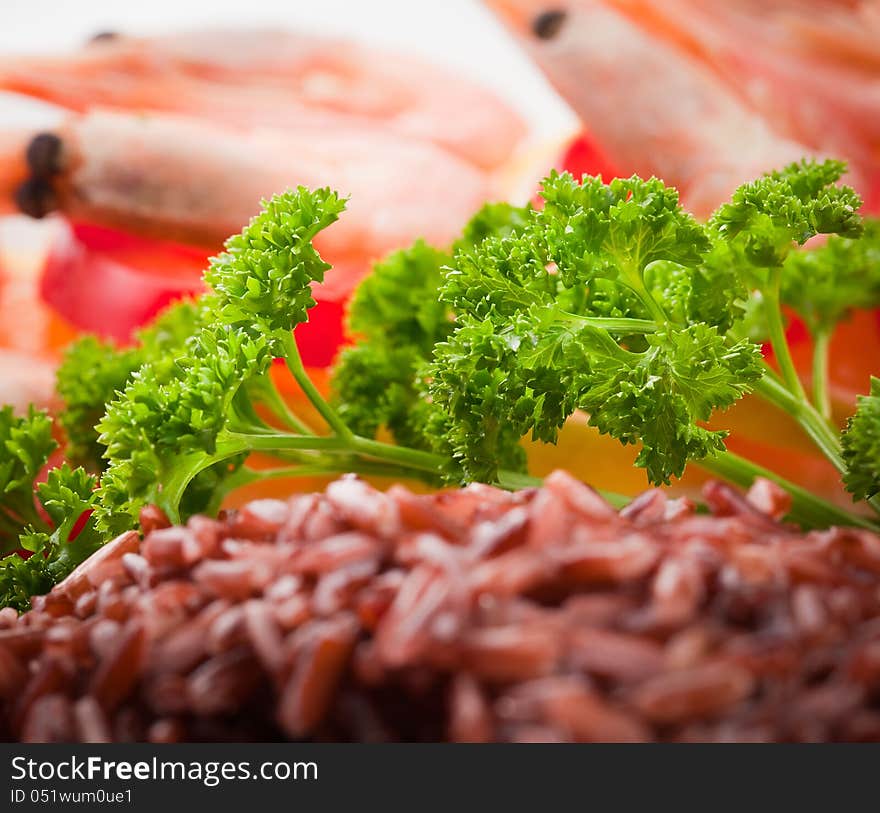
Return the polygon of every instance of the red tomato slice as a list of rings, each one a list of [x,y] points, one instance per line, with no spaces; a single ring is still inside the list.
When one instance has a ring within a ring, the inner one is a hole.
[[[560,169],[570,172],[574,177],[579,179],[583,174],[594,175],[602,175],[604,181],[607,182],[621,174],[605,156],[598,145],[589,133],[582,132],[571,142],[562,157],[559,165]]]
[[[203,250],[180,244],[149,240],[88,223],[66,223],[47,256],[41,280],[41,296],[59,315],[78,329],[123,343],[130,341],[134,330],[150,321],[157,312],[175,300],[200,293],[203,289],[202,276],[210,255]],[[332,362],[343,339],[344,302],[362,272],[359,268],[338,269],[332,290],[315,287],[317,306],[310,311],[310,321],[297,329],[297,339],[304,362],[307,366],[324,367]]]
[[[133,330],[149,321],[157,312],[174,300],[201,291],[201,275],[207,256],[184,247],[158,243],[151,248],[148,241],[89,224],[66,224],[48,253],[41,281],[41,294],[44,300],[63,317],[79,329],[124,343],[130,341]]]

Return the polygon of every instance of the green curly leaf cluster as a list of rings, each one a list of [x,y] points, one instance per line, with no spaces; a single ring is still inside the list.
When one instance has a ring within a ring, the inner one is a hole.
[[[98,527],[110,534],[134,525],[143,505],[156,502],[174,520],[208,509],[226,478],[233,476],[245,458],[228,436],[234,431],[262,426],[253,398],[262,388],[246,386],[266,378],[273,357],[287,353],[293,327],[306,321],[308,310],[314,303],[310,285],[321,280],[329,267],[311,243],[316,234],[337,220],[346,203],[329,189],[309,190],[302,188],[273,197],[242,232],[226,241],[226,252],[213,260],[205,277],[212,290],[200,300],[196,328],[172,363],[146,362],[133,374],[124,390],[109,405],[97,428],[109,464],[102,480],[102,503],[97,513]]]
[[[230,489],[268,477],[348,471],[456,482],[487,481],[518,487],[528,483],[523,437],[553,444],[566,420],[578,410],[601,432],[639,448],[637,461],[653,483],[667,483],[694,460],[747,486],[761,470],[725,450],[726,431],[716,428],[715,416],[753,389],[790,411],[838,467],[857,499],[880,495],[880,380],[861,400],[841,441],[809,401],[790,362],[780,378],[769,370],[755,341],[769,324],[774,348],[785,345],[780,299],[801,314],[813,332],[827,332],[854,307],[874,306],[879,297],[876,223],[862,237],[857,195],[837,182],[845,169],[841,163],[804,161],[745,185],[704,225],[681,208],[677,192],[656,179],[581,179],[554,172],[544,181],[542,207],[488,204],[475,215],[454,245],[439,250],[420,242],[379,262],[351,301],[347,327],[357,342],[341,353],[333,375],[334,405],[325,401],[302,365],[292,330],[307,320],[314,286],[328,269],[312,240],[337,220],[346,203],[329,189],[291,191],[273,198],[205,272],[210,291],[194,303],[177,304],[141,334],[133,348],[117,348],[89,337],[70,348],[58,376],[69,456],[102,474],[100,486],[86,470],[60,466],[34,487],[56,445],[48,416],[33,410],[25,417],[0,409],[0,547],[24,552],[0,560],[0,603],[24,609],[107,539],[137,525],[142,507],[155,502],[174,521],[217,509]],[[279,357],[327,427],[316,431],[284,402],[270,372]],[[840,521],[841,511],[789,484],[795,510],[810,523]],[[252,452],[268,452],[284,464],[272,472],[244,465]],[[834,234],[822,248],[798,248],[819,233]],[[376,439],[387,431],[398,446]]]
[[[578,183],[569,175],[554,173],[545,181],[542,194],[546,204],[510,233],[486,238],[477,250],[457,253],[439,293],[457,315],[456,331],[435,350],[433,363],[423,372],[430,409],[444,414],[427,420],[425,431],[435,437],[434,448],[451,454],[459,468],[457,480],[494,480],[500,467],[522,466],[523,456],[517,442],[524,435],[552,443],[565,420],[578,408],[587,412],[593,425],[623,442],[643,444],[638,460],[655,483],[681,474],[687,461],[705,457],[723,449],[723,432],[710,432],[700,426],[716,408],[725,408],[747,391],[762,373],[756,348],[748,343],[727,343],[724,334],[736,314],[730,302],[745,290],[732,271],[726,276],[704,263],[712,249],[709,230],[680,208],[677,193],[657,180],[619,179],[607,184],[593,177]],[[621,325],[605,326],[608,318],[619,319]]]
[[[782,275],[782,301],[796,312],[805,322],[811,332],[829,331],[854,310],[880,307],[880,220],[869,219],[864,222],[864,234],[857,239],[830,236],[825,244],[812,250],[792,252],[785,262]]]
[[[0,561],[0,605],[23,610],[29,608],[31,596],[46,592],[103,543],[104,538],[96,529],[93,519],[86,515],[96,504],[95,480],[82,469],[72,469],[66,464],[49,471],[45,480],[35,488],[34,483],[57,446],[52,437],[52,424],[48,414],[31,409],[26,416],[15,416],[9,407],[0,410],[0,544],[5,555]],[[24,550],[26,555],[18,555],[17,550]],[[38,501],[43,512],[36,510]]]
[[[56,388],[64,403],[64,408],[59,415],[59,421],[66,434],[66,456],[73,463],[82,465],[92,471],[100,472],[106,464],[103,458],[104,448],[99,442],[96,427],[106,409],[106,405],[124,389],[133,372],[148,363],[165,370],[165,378],[173,369],[174,359],[183,352],[186,341],[195,332],[200,310],[191,301],[181,301],[164,310],[149,327],[138,332],[135,344],[129,347],[120,347],[91,335],[79,339],[68,347],[56,375]]]
[[[862,232],[861,218],[858,213],[862,200],[850,187],[834,185],[845,174],[846,166],[843,162],[829,160],[822,162],[804,160],[780,171],[772,172],[737,189],[730,202],[723,205],[714,213],[711,222],[722,238],[740,246],[745,259],[759,268],[771,268],[781,265],[795,245],[802,245],[816,234],[836,234],[846,237],[858,237]]]
[[[204,278],[214,293],[205,302],[218,320],[227,325],[266,336],[272,343],[277,355],[281,355],[285,338],[296,325],[306,321],[309,308],[315,304],[311,292],[311,283],[321,282],[330,265],[324,261],[311,242],[315,236],[336,221],[345,207],[345,200],[326,188],[311,191],[302,186],[263,202],[263,209],[241,233],[226,241],[225,252],[212,260]]]
[[[397,442],[408,447],[424,449],[433,447],[424,426],[428,411],[422,397],[421,372],[430,359],[436,345],[446,340],[455,327],[450,304],[439,297],[438,291],[453,260],[453,252],[439,251],[418,240],[411,248],[393,253],[375,265],[370,275],[360,284],[350,302],[347,321],[349,333],[359,338],[356,344],[343,350],[335,366],[332,385],[340,415],[355,433],[373,437],[381,426],[390,431]],[[529,221],[533,209],[500,203],[486,205],[470,220],[452,250],[460,257],[466,257],[486,240],[517,232]]]
[[[10,406],[0,408],[0,555],[19,548],[18,538],[21,527],[31,524],[40,524],[40,519],[34,501],[34,482],[43,467],[58,446],[52,435],[52,422],[46,413],[31,408],[25,416],[16,416]]]
[[[372,434],[382,425],[414,446],[430,448],[449,459],[445,474],[450,481],[495,480],[500,468],[523,468],[522,436],[555,443],[559,429],[576,409],[586,411],[593,426],[623,442],[642,445],[637,461],[656,484],[680,475],[689,461],[706,459],[723,451],[725,432],[704,428],[714,411],[728,407],[755,385],[765,372],[757,345],[747,339],[744,318],[761,295],[753,289],[766,281],[766,267],[783,262],[797,244],[820,232],[859,234],[858,197],[848,188],[835,186],[845,167],[837,162],[804,161],[742,186],[708,224],[699,223],[679,205],[678,193],[657,179],[574,180],[568,173],[552,173],[542,184],[543,207],[484,209],[464,231],[472,239],[454,246],[448,266],[417,277],[416,301],[392,292],[400,277],[381,264],[363,286],[365,291],[387,279],[387,292],[403,309],[392,317],[366,294],[351,307],[364,341],[345,352],[334,376],[341,414],[356,416],[359,431]],[[393,325],[413,318],[426,302],[447,320],[429,359],[421,348],[405,361],[399,354],[410,338],[397,336]]]
[[[870,395],[859,396],[855,413],[849,420],[843,435],[843,455],[847,465],[847,470],[844,476],[846,486],[856,499],[869,499],[880,494],[880,378],[871,377]]]

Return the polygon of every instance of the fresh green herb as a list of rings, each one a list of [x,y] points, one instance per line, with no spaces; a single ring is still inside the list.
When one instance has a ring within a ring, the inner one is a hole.
[[[843,435],[843,455],[846,465],[844,480],[847,487],[856,499],[872,499],[880,495],[880,378],[872,377],[870,395],[858,397],[858,407],[855,414],[850,419]]]
[[[0,412],[0,538],[7,551],[22,546],[35,554],[3,560],[0,600],[21,608],[108,537],[134,527],[144,506],[155,503],[174,521],[217,510],[230,490],[259,480],[347,471],[457,483],[480,480],[515,489],[538,482],[526,473],[523,436],[551,443],[571,413],[582,409],[599,431],[641,447],[637,459],[653,483],[668,483],[691,462],[747,487],[758,475],[772,478],[792,493],[791,518],[806,525],[877,525],[860,514],[850,514],[725,449],[725,432],[706,428],[707,421],[751,390],[786,412],[836,465],[854,497],[876,502],[880,475],[880,385],[876,380],[841,438],[802,387],[786,343],[781,302],[796,308],[814,332],[829,332],[851,307],[876,303],[860,286],[878,277],[873,226],[860,238],[859,200],[849,188],[837,186],[842,164],[803,162],[744,186],[704,225],[682,210],[676,192],[655,179],[598,180],[553,173],[543,184],[543,208],[486,205],[447,252],[418,243],[378,264],[351,302],[349,327],[360,341],[343,352],[334,371],[332,401],[324,399],[303,368],[293,333],[314,303],[310,288],[329,270],[311,240],[340,216],[345,202],[327,189],[294,191],[275,197],[211,264],[205,277],[210,289],[196,304],[178,306],[142,334],[136,348],[118,350],[89,338],[72,348],[58,377],[68,407],[61,418],[73,457],[104,470],[99,489],[83,470],[56,469],[37,493],[50,522],[35,509],[33,480],[54,448],[48,417],[35,412],[22,419]],[[280,358],[325,424],[316,431],[283,400],[269,371]],[[764,361],[754,335],[763,331],[770,338],[780,375]],[[256,451],[279,459],[277,468],[251,469],[247,460]],[[818,233],[836,233],[822,249],[799,248]],[[84,529],[71,540],[74,526],[89,511]],[[378,439],[388,430],[397,444]]]
[[[836,184],[845,168],[839,162],[802,162],[741,187],[707,224],[699,224],[679,207],[677,194],[658,181],[584,179],[582,183],[554,173],[543,183],[544,208],[521,213],[511,227],[468,246],[457,246],[437,293],[455,317],[454,330],[435,346],[432,362],[419,368],[419,386],[400,387],[399,411],[421,430],[423,442],[447,460],[445,474],[451,481],[495,480],[501,467],[519,470],[525,462],[518,442],[525,434],[550,443],[575,409],[586,411],[593,426],[623,442],[642,445],[637,460],[654,483],[666,483],[692,462],[747,487],[758,475],[774,478],[793,494],[793,516],[806,524],[865,523],[724,449],[725,432],[703,427],[710,416],[752,389],[795,419],[843,474],[847,469],[840,438],[803,390],[786,342],[781,308],[783,281],[799,276],[803,295],[821,315],[827,331],[847,312],[833,280],[812,293],[806,274],[844,281],[853,288],[878,275],[872,225],[863,238],[856,193]],[[771,338],[782,379],[762,359],[753,335],[759,328]],[[360,370],[360,391],[381,392],[384,373],[379,365]],[[357,408],[361,402],[346,391],[344,366],[336,375],[340,411]],[[818,233],[835,233],[825,248],[804,251],[798,247]],[[851,300],[855,306],[876,304],[875,295],[863,291]]]
[[[15,416],[11,407],[5,407],[0,410],[0,553],[4,554],[19,547],[18,540],[21,529],[29,525],[37,525],[41,520],[34,501],[34,481],[58,445],[52,435],[52,421],[45,413],[31,409],[26,417]]]
[[[782,302],[793,309],[804,321],[811,333],[829,333],[854,310],[876,308],[880,303],[880,220],[868,219],[864,221],[864,233],[855,240],[832,235],[823,246],[807,251],[791,252],[784,265],[782,276]]]
[[[435,344],[449,336],[453,328],[450,310],[436,295],[443,276],[442,268],[452,261],[451,254],[434,249],[420,241],[409,249],[396,252],[374,267],[373,272],[358,287],[349,305],[348,330],[359,338],[358,343],[343,350],[335,371],[340,416],[355,433],[373,437],[380,427],[387,427],[401,445],[423,448],[426,444],[417,428],[418,421],[412,410],[419,397],[417,385],[419,371],[430,358]]]
[[[74,470],[65,464],[48,472],[47,479],[34,489],[34,482],[58,444],[52,438],[52,422],[45,413],[32,410],[25,417],[16,417],[8,407],[0,411],[0,544],[4,553],[11,554],[0,560],[0,606],[11,606],[20,610],[28,609],[31,596],[44,593],[99,547],[106,539],[96,531],[93,519],[84,515],[93,509],[97,498],[95,480],[81,469]],[[14,553],[18,548],[30,552],[28,559]],[[37,511],[35,496],[43,510]]]
[[[716,324],[690,321],[692,283],[711,245],[705,229],[679,207],[677,194],[657,180],[616,180],[607,185],[594,178],[577,185],[570,176],[553,174],[544,183],[545,206],[514,234],[485,240],[476,250],[458,253],[440,294],[457,313],[456,331],[436,350],[434,363],[426,372],[427,388],[434,410],[444,413],[429,424],[438,451],[446,450],[461,469],[460,480],[494,480],[500,460],[511,466],[523,459],[517,442],[525,434],[550,443],[575,408],[588,412],[591,423],[622,442],[643,444],[638,460],[653,481],[664,482],[681,474],[688,459],[701,459],[723,449],[723,434],[699,427],[716,408],[729,406],[762,375],[755,346],[745,342],[728,344]],[[667,312],[682,314],[678,323]]]
[[[792,252],[784,264],[781,282],[781,301],[795,312],[804,322],[812,336],[814,344],[812,375],[813,379],[813,402],[824,418],[831,419],[831,408],[828,385],[829,344],[836,326],[849,317],[853,310],[880,308],[880,220],[865,220],[864,233],[859,239],[849,239],[835,236],[830,237],[825,245],[810,251]]]
[[[359,435],[317,391],[302,365],[292,330],[305,320],[312,304],[311,283],[321,280],[328,267],[312,246],[312,237],[336,220],[345,203],[327,189],[311,192],[302,188],[274,198],[241,234],[228,241],[226,252],[213,261],[205,277],[212,289],[200,302],[199,324],[169,371],[147,362],[132,377],[120,395],[111,402],[98,426],[108,465],[101,483],[101,505],[96,509],[97,525],[108,535],[133,527],[144,504],[156,503],[175,521],[197,512],[215,510],[230,489],[259,479],[349,470],[398,476],[417,474],[435,480],[443,460],[422,450],[386,444]],[[282,400],[269,374],[272,358],[280,358],[326,422],[330,435],[316,435]],[[437,329],[438,316],[428,306],[418,321],[400,307],[388,311],[386,328],[413,342],[418,331]],[[436,252],[423,245],[386,263],[389,275],[436,268]],[[256,451],[273,453],[288,465],[258,472],[245,466],[246,456]],[[373,306],[392,305],[394,299],[379,281],[360,296]],[[352,413],[355,422],[368,422],[370,405]],[[430,342],[422,338],[423,353],[430,349]],[[527,481],[514,476],[512,484]],[[398,283],[398,294],[408,290]]]
[[[348,332],[358,338],[358,343],[343,350],[334,370],[334,386],[340,416],[355,433],[373,437],[381,426],[389,430],[398,444],[423,449],[432,445],[421,429],[426,416],[420,385],[421,372],[431,360],[435,345],[446,340],[455,328],[450,305],[437,295],[444,280],[445,270],[453,261],[453,252],[440,251],[418,240],[411,248],[395,252],[374,267],[372,273],[360,284],[349,303]],[[485,205],[469,222],[454,247],[454,252],[468,252],[488,238],[509,235],[524,226],[532,216],[531,206],[515,207],[504,202]]]
[[[56,388],[64,403],[64,408],[59,415],[59,422],[65,431],[67,440],[66,455],[70,461],[97,472],[103,469],[105,462],[103,458],[104,448],[98,441],[96,426],[104,414],[107,405],[125,386],[134,371],[146,363],[169,366],[194,331],[198,316],[197,309],[191,302],[183,301],[170,307],[160,314],[151,326],[138,333],[136,345],[123,349],[93,336],[86,336],[74,342],[66,351],[56,377]]]

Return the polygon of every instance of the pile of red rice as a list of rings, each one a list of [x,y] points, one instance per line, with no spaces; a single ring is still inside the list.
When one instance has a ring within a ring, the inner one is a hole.
[[[696,514],[691,503],[648,491],[619,513],[566,473],[556,472],[542,488],[511,494],[481,485],[420,497],[399,486],[383,494],[352,477],[336,481],[324,493],[256,501],[218,521],[196,517],[185,527],[165,527],[159,511],[145,511],[146,539],[130,533],[112,542],[23,617],[0,611],[0,738],[40,741],[317,739],[367,741],[880,740],[880,536],[848,528],[804,534],[776,520],[787,509],[783,495],[769,483],[759,482],[745,498],[720,483],[705,488],[713,516]]]

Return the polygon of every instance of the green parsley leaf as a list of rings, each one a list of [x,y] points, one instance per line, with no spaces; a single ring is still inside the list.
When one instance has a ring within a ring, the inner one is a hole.
[[[26,416],[17,416],[9,406],[0,409],[0,555],[19,548],[18,538],[23,526],[30,524],[42,524],[34,503],[34,481],[52,453],[59,446],[52,436],[52,423],[47,414],[31,407]]]
[[[843,455],[847,468],[844,478],[844,483],[855,499],[868,499],[880,494],[880,378],[871,376],[870,394],[859,396],[855,413],[849,420],[842,437]]]
[[[863,235],[857,239],[830,236],[824,245],[811,250],[792,252],[785,262],[782,277],[782,302],[796,310],[812,332],[831,331],[837,323],[845,319],[854,310],[880,307],[880,220],[865,220]]]
[[[98,441],[97,425],[106,410],[106,406],[125,386],[134,371],[144,364],[149,363],[172,370],[175,357],[182,352],[186,341],[195,331],[198,319],[198,308],[191,301],[181,301],[164,310],[151,325],[138,333],[136,345],[129,347],[119,347],[93,336],[85,336],[68,347],[56,375],[56,388],[64,403],[58,419],[67,436],[66,455],[68,459],[93,471],[100,471],[105,467],[104,448]]]
[[[842,162],[804,160],[737,188],[730,203],[723,204],[714,214],[711,222],[723,240],[741,245],[744,259],[758,268],[771,268],[781,265],[795,245],[801,245],[814,235],[835,233],[848,237],[857,237],[861,232],[861,219],[858,213],[862,201],[850,187],[835,185],[847,168]]]

